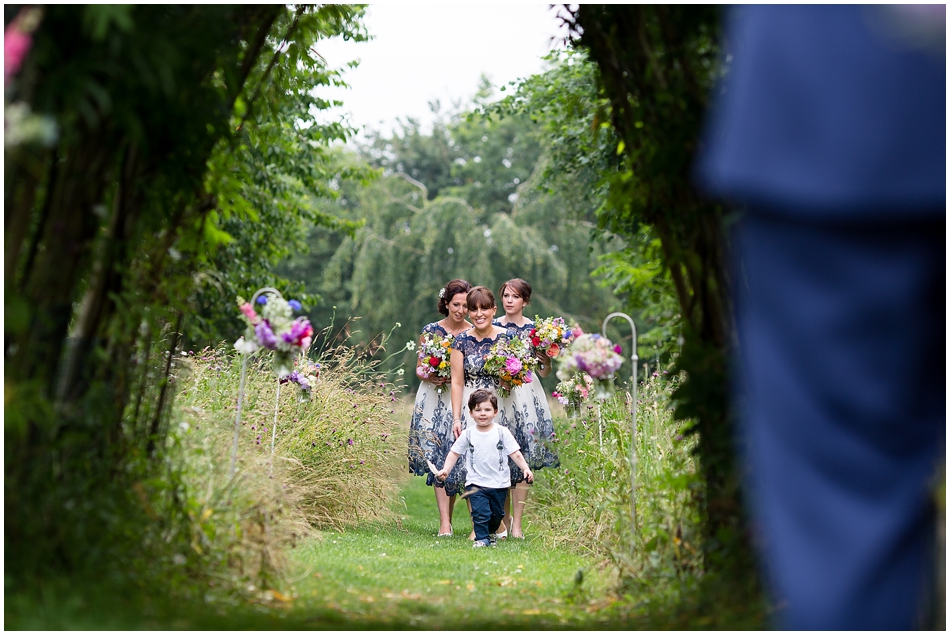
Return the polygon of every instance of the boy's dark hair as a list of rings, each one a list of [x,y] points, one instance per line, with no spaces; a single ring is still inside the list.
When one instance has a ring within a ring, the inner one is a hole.
[[[492,391],[485,389],[476,389],[470,396],[468,402],[469,411],[472,411],[480,404],[487,401],[491,403],[495,411],[498,412],[498,403],[496,395]]]

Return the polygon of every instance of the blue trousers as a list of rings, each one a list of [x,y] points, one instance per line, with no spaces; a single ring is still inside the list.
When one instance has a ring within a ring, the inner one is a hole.
[[[488,541],[490,533],[494,533],[500,525],[504,517],[504,506],[508,492],[507,488],[498,489],[488,488],[483,488],[473,485],[468,485],[466,489],[474,492],[468,496],[471,506],[471,512],[475,533],[475,540]]]
[[[740,452],[745,457],[747,484],[754,524],[779,612],[779,627],[790,629],[914,629],[936,565],[933,554],[935,518],[931,487],[945,456],[946,361],[945,356],[945,220],[869,224],[803,221],[759,211],[740,220],[734,233],[737,329],[739,344],[735,376]]]

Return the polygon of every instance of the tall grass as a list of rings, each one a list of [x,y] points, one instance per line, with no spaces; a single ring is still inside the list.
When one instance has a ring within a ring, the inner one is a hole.
[[[295,384],[281,384],[277,409],[278,382],[265,355],[248,362],[235,475],[229,470],[242,359],[228,347],[222,346],[179,359],[176,380],[179,391],[169,438],[167,479],[143,485],[142,500],[172,527],[190,534],[189,548],[171,557],[194,576],[208,579],[210,588],[220,588],[225,596],[243,595],[258,599],[282,598],[288,572],[285,550],[318,527],[345,528],[364,521],[390,518],[396,488],[399,459],[407,441],[391,417],[399,388],[379,377],[349,349],[336,349],[320,361],[324,369],[309,399],[303,399]],[[183,510],[176,523],[175,509]]]
[[[703,488],[693,453],[694,439],[680,435],[682,423],[674,422],[669,398],[679,379],[655,373],[638,385],[636,448],[636,526],[632,523],[630,461],[632,441],[629,394],[621,390],[607,402],[586,404],[573,416],[555,405],[556,446],[562,464],[558,469],[540,471],[527,515],[551,546],[561,545],[598,555],[615,563],[626,590],[647,584],[653,594],[659,593],[658,583],[671,592],[694,579],[701,566],[700,520],[696,498]]]

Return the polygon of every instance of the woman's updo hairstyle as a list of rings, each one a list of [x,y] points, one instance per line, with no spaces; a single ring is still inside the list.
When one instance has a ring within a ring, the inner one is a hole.
[[[473,311],[477,309],[487,309],[496,307],[494,296],[489,288],[482,286],[476,286],[469,291],[467,297],[467,307],[469,311]]]
[[[449,314],[448,305],[454,296],[461,293],[466,294],[470,291],[472,287],[470,283],[464,280],[458,279],[454,279],[448,283],[441,289],[439,293],[438,312],[447,317]]]
[[[530,304],[530,299],[532,291],[531,285],[521,278],[514,278],[502,284],[499,290],[499,295],[503,296],[506,287],[515,293],[523,299],[526,305]]]

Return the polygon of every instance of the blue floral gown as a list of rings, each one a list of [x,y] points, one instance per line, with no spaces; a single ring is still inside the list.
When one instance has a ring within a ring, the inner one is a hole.
[[[451,384],[438,387],[429,382],[422,381],[417,392],[410,427],[408,446],[409,471],[418,476],[426,475],[426,485],[445,488],[446,494],[452,496],[463,491],[466,471],[463,466],[464,462],[460,460],[445,481],[438,481],[429,470],[427,460],[439,468],[443,466],[454,440],[452,432],[452,416],[450,390]],[[449,335],[443,327],[435,322],[427,325],[422,330],[423,334],[433,333],[442,336]]]
[[[511,413],[512,423],[509,427],[520,447],[523,455],[532,471],[559,466],[559,459],[554,448],[555,435],[552,415],[543,386],[537,373],[533,373],[531,382],[513,388],[509,397],[502,399],[505,403],[505,409]],[[497,319],[492,323],[506,329],[510,337],[526,337],[528,332],[534,325],[530,322],[520,327],[513,324],[503,324]],[[509,458],[512,484],[521,482],[525,479],[522,470]]]
[[[476,425],[468,408],[468,400],[472,392],[480,388],[487,388],[498,394],[499,381],[497,377],[485,373],[484,368],[485,359],[492,345],[500,338],[508,338],[507,333],[500,333],[492,338],[486,338],[479,341],[467,331],[458,335],[451,346],[464,354],[464,386],[461,413],[464,429]],[[511,408],[505,409],[503,401],[499,395],[499,413],[493,421],[510,429],[513,421]]]

